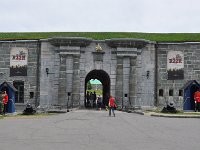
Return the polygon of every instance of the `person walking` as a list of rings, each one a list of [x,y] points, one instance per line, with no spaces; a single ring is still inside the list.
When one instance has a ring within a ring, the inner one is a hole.
[[[3,95],[0,91],[0,114],[3,114]]]
[[[99,95],[97,98],[97,106],[98,110],[101,110],[102,101],[102,97]]]
[[[111,116],[111,110],[112,112],[114,117],[115,117],[115,113],[114,110],[116,106],[114,97],[110,96],[109,101],[109,116]]]
[[[97,107],[96,106],[96,98],[97,100],[96,92],[94,91],[93,95],[92,99],[93,97],[92,105],[93,103],[93,108]]]
[[[92,107],[93,101],[93,94],[94,93],[90,92],[90,101],[89,99],[90,103],[89,107],[93,108]]]
[[[86,98],[87,102],[86,100],[86,107],[90,106],[90,96],[89,91],[87,91]]]

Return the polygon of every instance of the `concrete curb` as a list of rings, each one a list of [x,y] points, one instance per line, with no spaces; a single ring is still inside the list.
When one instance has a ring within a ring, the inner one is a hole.
[[[172,115],[168,114],[151,114],[151,116],[156,117],[160,117],[173,118],[200,118],[200,115],[176,115],[170,114]]]
[[[132,111],[132,113],[140,114],[141,115],[145,115],[145,113],[141,111]]]
[[[134,113],[147,116],[158,117],[174,118],[200,118],[200,115],[193,115],[191,114],[192,115],[188,114],[186,115],[182,114],[184,115],[172,114],[167,114],[159,113],[151,112],[147,113],[142,111],[135,111],[137,110],[131,112]]]

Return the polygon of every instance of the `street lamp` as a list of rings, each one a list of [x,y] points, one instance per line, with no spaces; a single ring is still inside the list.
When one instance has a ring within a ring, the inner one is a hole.
[[[67,105],[67,112],[69,112],[69,106],[68,108],[69,101],[69,97],[72,95],[70,94],[72,93],[68,92],[68,96]]]
[[[49,73],[49,69],[50,68],[46,68],[46,72],[47,76],[47,78],[49,74],[55,74],[53,73]]]

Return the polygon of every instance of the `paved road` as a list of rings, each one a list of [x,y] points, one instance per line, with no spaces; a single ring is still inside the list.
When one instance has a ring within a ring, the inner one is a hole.
[[[108,117],[108,112],[104,111],[79,110],[77,111],[73,111],[68,113],[45,117],[35,118],[8,118],[0,120],[0,150],[65,150],[63,149],[72,150],[104,150],[102,149],[111,150],[173,150],[200,150],[200,120],[192,118],[167,118],[147,116],[132,113],[116,112],[116,117]]]

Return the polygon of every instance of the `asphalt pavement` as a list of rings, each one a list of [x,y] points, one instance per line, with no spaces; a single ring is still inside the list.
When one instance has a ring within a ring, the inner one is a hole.
[[[178,150],[199,150],[200,148],[199,138],[200,130],[199,131],[200,122],[199,118],[177,118],[155,117],[148,115],[140,115],[136,113],[128,113],[120,111],[116,111],[116,117],[109,117],[107,111],[83,110],[77,110],[66,113],[49,116],[23,117],[7,117],[3,119],[0,119],[0,150],[61,150],[65,149],[72,150],[131,150],[169,150],[173,149]]]

